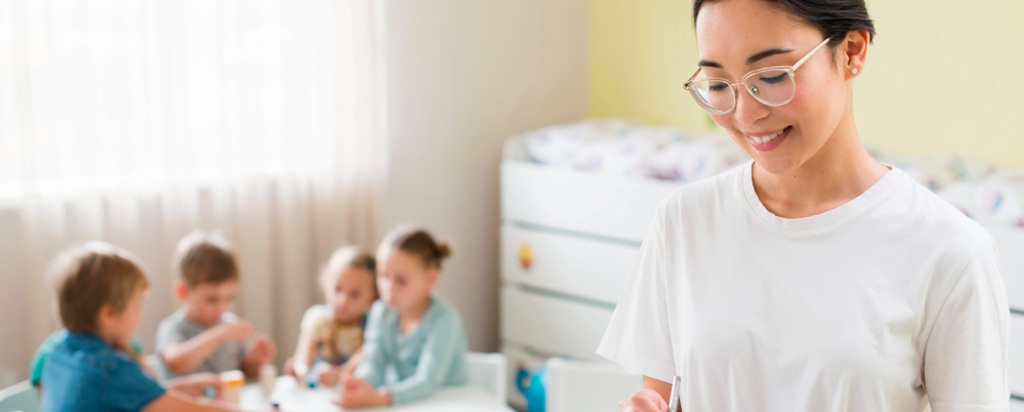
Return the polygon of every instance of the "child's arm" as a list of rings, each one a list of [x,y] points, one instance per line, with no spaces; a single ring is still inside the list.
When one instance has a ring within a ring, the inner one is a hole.
[[[221,344],[231,341],[246,341],[252,333],[252,326],[244,320],[230,323],[224,323],[211,328],[191,339],[169,345],[160,351],[164,363],[170,372],[177,374],[187,373],[193,370],[209,357]]]
[[[356,369],[365,357],[362,347],[350,357],[348,361],[343,364],[339,367],[339,375],[344,376],[350,375],[354,373]]]
[[[206,391],[210,388],[214,389],[216,394],[221,394],[223,389],[223,384],[218,374],[208,373],[199,373],[177,378],[170,379],[165,382],[165,386],[168,390],[184,394],[193,397],[201,397],[206,395]]]
[[[254,379],[259,377],[259,371],[262,366],[272,360],[276,353],[276,348],[272,341],[265,336],[259,335],[253,342],[250,349],[243,357],[241,361],[241,369],[248,379]]]
[[[236,412],[240,410],[224,405],[202,402],[190,399],[185,395],[169,391],[152,402],[142,409],[143,412],[179,412],[183,411],[206,412]]]
[[[416,371],[412,376],[393,385],[386,389],[390,392],[392,404],[401,404],[426,397],[434,393],[444,385],[450,365],[455,361],[457,356],[464,356],[463,352],[456,349],[461,345],[456,345],[457,339],[464,339],[464,335],[459,318],[453,314],[449,314],[440,318],[436,324],[431,327],[418,363]]]
[[[372,306],[367,318],[367,325],[365,333],[365,340],[359,351],[362,357],[356,366],[354,374],[365,380],[373,387],[381,387],[384,382],[384,372],[386,365],[386,355],[384,351],[384,341],[385,335],[383,321],[385,306],[384,302],[378,301]]]
[[[298,379],[304,380],[312,364],[317,344],[317,339],[314,330],[303,330],[300,334],[296,349],[291,362],[292,370],[287,372]]]

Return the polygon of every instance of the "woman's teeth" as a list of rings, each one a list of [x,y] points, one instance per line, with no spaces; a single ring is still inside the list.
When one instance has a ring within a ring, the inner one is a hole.
[[[753,136],[747,136],[751,141],[758,144],[764,144],[769,142],[777,138],[783,134],[788,128],[779,131],[770,135],[765,136],[761,137]]]

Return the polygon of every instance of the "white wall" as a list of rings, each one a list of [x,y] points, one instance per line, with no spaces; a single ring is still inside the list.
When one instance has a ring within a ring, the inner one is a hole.
[[[443,272],[439,292],[458,307],[466,325],[471,350],[496,350],[498,341],[498,248],[499,236],[498,175],[501,147],[505,138],[546,125],[583,119],[587,109],[587,0],[433,0],[387,0],[388,123],[390,167],[381,225],[383,232],[401,223],[417,223],[454,242],[454,256]]]

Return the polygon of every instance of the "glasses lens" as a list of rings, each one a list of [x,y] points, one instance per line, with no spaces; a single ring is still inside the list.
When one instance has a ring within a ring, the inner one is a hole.
[[[781,106],[791,101],[795,94],[795,84],[793,76],[788,70],[782,69],[773,69],[769,70],[759,71],[749,74],[745,79],[745,83],[747,88],[751,95],[764,104],[771,106]]]
[[[690,85],[689,90],[698,104],[708,111],[717,114],[725,113],[732,110],[735,102],[735,94],[729,83],[720,80],[696,79]]]

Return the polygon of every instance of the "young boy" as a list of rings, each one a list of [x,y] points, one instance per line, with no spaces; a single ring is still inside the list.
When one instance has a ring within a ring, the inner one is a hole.
[[[156,345],[164,366],[162,373],[168,378],[200,372],[218,373],[240,368],[248,378],[256,378],[262,365],[271,362],[276,352],[274,344],[265,337],[254,333],[252,325],[229,311],[233,303],[239,281],[239,272],[235,258],[227,241],[220,235],[193,232],[180,241],[172,263],[180,278],[175,286],[175,294],[183,304],[182,308],[162,321],[158,329]]]
[[[102,242],[94,242],[72,250],[59,258],[51,270],[56,290],[58,312],[67,332],[58,337],[43,367],[41,383],[45,384],[41,406],[42,412],[71,410],[168,412],[177,411],[233,411],[233,409],[196,401],[192,396],[211,386],[219,387],[218,377],[208,374],[177,382],[165,388],[143,371],[138,362],[128,354],[131,339],[141,321],[141,307],[148,289],[148,280],[136,260],[124,250]]]

